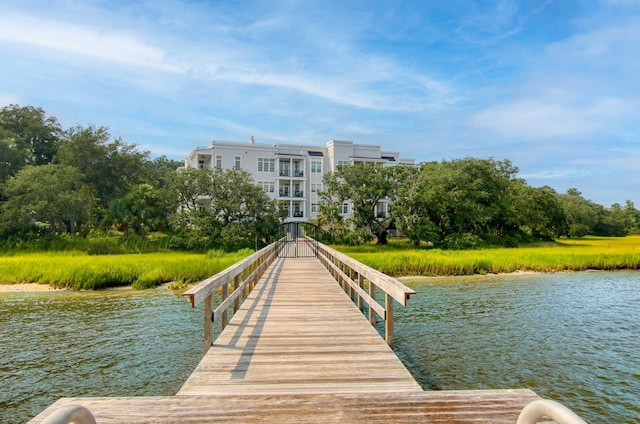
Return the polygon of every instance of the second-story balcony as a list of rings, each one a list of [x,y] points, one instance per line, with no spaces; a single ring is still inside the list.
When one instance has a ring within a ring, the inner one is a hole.
[[[298,197],[299,198],[304,197],[304,193],[301,191],[297,191],[294,193],[294,197]]]

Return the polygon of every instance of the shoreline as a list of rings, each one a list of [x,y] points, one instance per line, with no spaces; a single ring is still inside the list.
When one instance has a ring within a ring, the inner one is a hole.
[[[49,284],[33,283],[18,283],[14,284],[0,284],[0,292],[28,291],[36,291],[40,292],[45,291],[67,291],[68,289],[54,287]]]
[[[58,288],[49,284],[35,283],[17,283],[15,284],[0,284],[0,293],[11,292],[49,292],[70,291],[74,291],[67,288]],[[120,291],[129,290],[133,290],[131,285],[126,286],[112,287],[106,289],[98,290],[92,290],[97,291],[118,290]],[[154,288],[168,288],[170,283],[162,283]],[[196,284],[191,284],[183,289],[186,290]]]
[[[528,270],[519,270],[508,273],[492,273],[482,274],[460,275],[424,276],[407,276],[393,277],[404,283],[414,280],[440,279],[468,277],[485,277],[513,275],[527,275],[548,273],[569,272],[597,272],[603,270],[590,270],[581,271],[567,271],[569,270],[547,272]],[[49,284],[35,283],[17,283],[15,284],[0,284],[0,293],[9,292],[46,292],[73,291],[67,288],[57,288]],[[132,290],[132,285],[127,286],[113,287],[104,290]],[[167,288],[170,283],[165,283],[155,287],[158,288]],[[184,290],[196,285],[194,284],[189,284]]]

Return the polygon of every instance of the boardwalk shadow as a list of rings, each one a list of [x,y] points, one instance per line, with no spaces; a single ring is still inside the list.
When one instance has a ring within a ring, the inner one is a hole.
[[[251,296],[245,300],[241,307],[246,312],[243,318],[239,321],[234,320],[226,327],[225,331],[235,332],[230,338],[227,347],[231,349],[235,347],[242,351],[237,364],[235,368],[231,370],[231,379],[234,380],[244,379],[250,365],[254,352],[263,330],[271,305],[270,300],[275,292],[284,263],[284,259],[276,259],[276,263],[267,270],[261,279],[261,284],[254,289]],[[238,344],[241,339],[247,340],[246,345],[240,347]],[[251,329],[250,335],[246,336],[247,329]],[[253,321],[255,324],[248,324]]]

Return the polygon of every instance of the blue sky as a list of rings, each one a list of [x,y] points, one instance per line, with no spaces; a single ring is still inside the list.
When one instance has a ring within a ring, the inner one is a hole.
[[[332,138],[381,145],[383,150],[396,151],[419,162],[468,157],[510,159],[520,170],[519,176],[535,187],[549,185],[561,193],[574,186],[587,198],[606,206],[631,200],[640,208],[640,0],[404,1],[349,0],[215,1],[181,0],[0,0],[0,106],[14,103],[41,107],[67,128],[77,124],[109,126],[111,134],[158,155],[181,160],[197,146],[208,145],[211,140],[246,141],[253,135],[258,143],[324,144]]]

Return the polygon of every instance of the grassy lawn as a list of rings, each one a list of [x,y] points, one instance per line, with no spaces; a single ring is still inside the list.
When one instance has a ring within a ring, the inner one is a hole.
[[[369,245],[356,247],[342,246],[334,246],[339,250],[360,261],[389,275],[396,276],[432,276],[465,275],[493,273],[505,273],[521,271],[553,272],[562,271],[640,269],[640,235],[617,238],[589,237],[577,239],[561,239],[555,242],[516,248],[488,248],[459,251],[409,247],[404,241],[394,241],[386,246]]]

